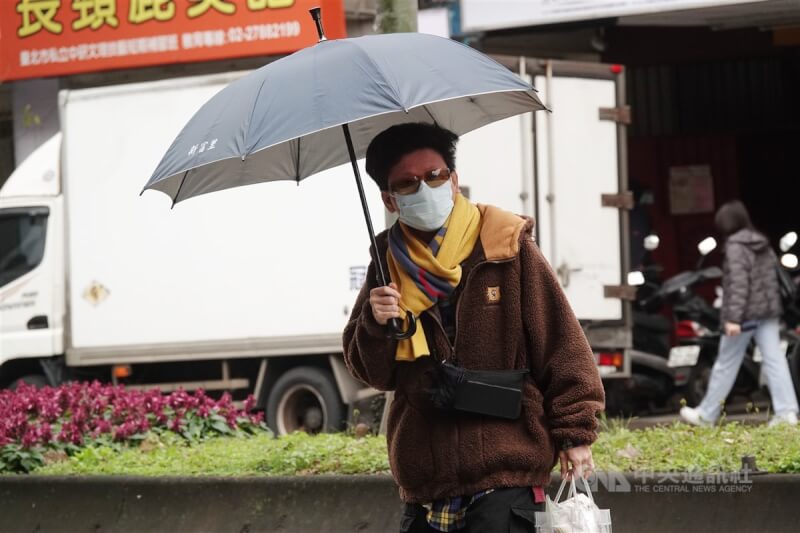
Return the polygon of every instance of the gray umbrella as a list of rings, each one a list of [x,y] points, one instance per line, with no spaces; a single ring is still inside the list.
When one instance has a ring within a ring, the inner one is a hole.
[[[364,156],[369,142],[379,133],[392,125],[409,122],[435,123],[460,135],[503,118],[544,108],[533,87],[490,58],[469,47],[448,39],[417,33],[376,35],[350,39],[326,40],[321,28],[318,9],[311,10],[320,34],[320,43],[271,63],[230,84],[201,107],[175,139],[144,188],[162,191],[171,197],[174,204],[194,196],[233,187],[280,180],[299,180],[351,160],[372,244],[375,238],[356,160]],[[386,285],[386,277],[380,258],[376,258],[380,283]]]

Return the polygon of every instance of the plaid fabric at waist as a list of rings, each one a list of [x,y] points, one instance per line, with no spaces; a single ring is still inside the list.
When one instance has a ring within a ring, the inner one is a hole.
[[[433,528],[439,531],[446,532],[457,531],[465,526],[465,517],[468,507],[479,498],[492,492],[495,489],[489,489],[469,496],[464,496],[440,499],[424,506],[428,511],[426,517],[428,524]]]

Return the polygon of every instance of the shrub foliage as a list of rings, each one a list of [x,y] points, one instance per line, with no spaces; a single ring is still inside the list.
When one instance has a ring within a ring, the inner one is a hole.
[[[237,407],[227,392],[217,401],[201,390],[191,393],[182,390],[166,395],[157,390],[132,390],[119,386],[75,382],[56,387],[37,388],[23,383],[17,390],[0,390],[0,472],[29,472],[45,464],[48,458],[70,456],[87,447],[107,446],[118,450],[139,444],[151,433],[175,433],[189,443],[195,443],[213,436],[251,434],[268,431],[263,421],[263,413],[253,413],[255,401],[252,396],[248,397],[242,408]]]

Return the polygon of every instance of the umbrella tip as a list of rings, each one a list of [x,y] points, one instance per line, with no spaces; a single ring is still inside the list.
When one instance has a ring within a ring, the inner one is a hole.
[[[311,9],[310,8],[309,12],[311,16],[315,23],[318,32],[319,42],[326,41],[327,39],[324,33],[321,17],[321,7],[315,7]]]

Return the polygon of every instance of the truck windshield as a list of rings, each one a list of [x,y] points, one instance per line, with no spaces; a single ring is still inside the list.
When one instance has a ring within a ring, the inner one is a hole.
[[[0,287],[1,287],[29,272],[38,266],[42,260],[45,248],[47,219],[49,212],[48,207],[31,207],[24,208],[0,209]]]

